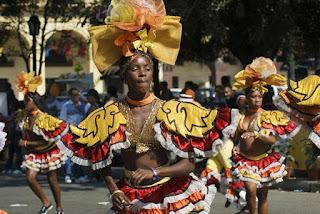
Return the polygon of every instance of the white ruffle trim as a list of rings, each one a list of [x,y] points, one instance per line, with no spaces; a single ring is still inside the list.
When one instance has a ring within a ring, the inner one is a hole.
[[[92,166],[92,170],[97,170],[106,167],[112,163],[112,160],[114,156],[113,152],[118,153],[123,149],[126,149],[130,147],[129,137],[131,134],[127,132],[125,132],[126,136],[126,140],[121,142],[117,142],[116,144],[112,144],[109,148],[109,153],[108,158],[97,163],[92,163],[91,159],[86,159],[76,156],[71,148],[66,147],[64,143],[63,143],[60,138],[56,143],[57,145],[62,151],[64,153],[71,158],[71,161],[83,166]],[[112,141],[112,139],[109,140]]]
[[[217,191],[215,186],[211,185],[207,187],[199,181],[194,181],[193,179],[187,189],[178,195],[170,196],[165,197],[163,203],[156,203],[148,202],[150,203],[145,203],[137,199],[132,201],[132,206],[130,206],[129,210],[134,213],[139,213],[141,209],[154,209],[163,210],[167,208],[169,203],[177,203],[177,202],[190,197],[194,192],[200,192],[205,195],[204,200],[201,200],[196,203],[191,202],[186,206],[176,212],[172,211],[168,213],[183,214],[203,209],[202,211],[197,213],[207,214],[210,213],[211,204],[214,198]],[[112,210],[108,213],[115,213]]]
[[[193,148],[193,151],[184,151],[180,150],[180,148],[176,146],[172,139],[172,136],[170,132],[166,132],[167,137],[163,136],[162,134],[161,127],[161,123],[156,123],[154,126],[155,134],[156,132],[155,137],[165,149],[171,151],[178,156],[182,158],[186,158],[191,159],[189,158],[194,158],[196,162],[202,161],[204,158],[214,156],[218,153],[217,145],[223,147],[224,144],[222,140],[218,138],[212,143],[212,149],[207,151],[202,151],[196,148]]]
[[[3,132],[4,126],[5,128],[5,124],[2,122],[0,122],[0,152],[2,151],[5,145],[7,133],[5,132]]]
[[[298,111],[300,110],[295,109],[292,107],[286,104],[282,97],[279,95],[277,95],[273,103],[274,103],[277,108],[281,111],[285,112],[290,115],[295,115],[299,117],[305,119],[303,120],[310,121],[314,119],[314,118],[318,116],[319,115],[311,115]]]
[[[44,159],[36,159],[36,155],[34,153],[30,153],[25,155],[25,159],[22,164],[21,167],[24,168],[28,168],[37,171],[46,172],[55,170],[59,168],[63,165],[64,165],[66,160],[67,160],[67,156],[61,152],[61,149],[60,152],[57,154],[51,154]],[[61,157],[52,162],[49,161],[57,157]],[[29,157],[32,157],[32,161],[29,160]]]
[[[225,142],[231,138],[232,138],[232,135],[236,132],[241,116],[238,109],[231,109],[231,115],[230,117],[231,121],[229,125],[225,127],[222,131],[223,137],[223,142]]]
[[[242,181],[249,181],[257,184],[257,188],[260,188],[264,186],[270,186],[275,183],[278,183],[283,181],[283,177],[288,173],[285,169],[285,165],[281,163],[283,162],[285,158],[281,157],[277,162],[274,162],[265,168],[264,169],[260,169],[256,166],[251,166],[246,163],[248,162],[239,162],[234,165],[234,170],[232,173],[236,178],[241,180]],[[269,177],[261,178],[260,175],[268,171],[269,171],[269,169],[280,165],[281,166],[279,171],[275,173],[271,172]],[[241,168],[245,166],[248,169],[241,169],[243,170],[248,174],[250,174],[256,177],[258,177],[261,179],[257,180],[252,178],[246,177],[244,177],[238,168],[237,168],[240,164]],[[280,176],[280,177],[277,176],[281,175]]]
[[[311,131],[308,138],[320,149],[320,138],[319,133],[318,135],[315,131]]]

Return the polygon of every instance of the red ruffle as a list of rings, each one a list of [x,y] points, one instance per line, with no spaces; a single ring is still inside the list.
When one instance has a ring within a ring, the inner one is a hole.
[[[50,138],[54,138],[60,135],[61,135],[61,133],[65,130],[67,126],[65,122],[62,122],[56,130],[52,131],[47,131],[44,129],[42,129],[42,131],[45,137]]]
[[[256,167],[260,170],[262,170],[266,168],[272,164],[272,163],[277,162],[281,159],[282,156],[280,154],[273,151],[272,153],[267,156],[267,157],[260,160],[251,160],[247,159],[241,155],[239,155],[235,156],[233,160],[237,163],[239,162],[243,163],[246,162],[246,164],[252,167]]]
[[[270,129],[275,131],[276,133],[280,135],[284,135],[292,133],[297,127],[298,126],[295,122],[291,120],[288,124],[284,126],[284,125],[275,126],[270,124],[271,123],[262,122],[262,128]]]
[[[183,176],[185,177],[173,178],[169,181],[163,184],[148,188],[142,189],[137,189],[129,186],[125,183],[124,179],[120,180],[117,184],[118,188],[122,190],[124,193],[131,201],[135,199],[137,199],[145,203],[151,202],[156,203],[163,203],[164,198],[172,195],[172,196],[180,194],[186,190],[190,184],[192,179],[192,178],[188,176]]]
[[[106,161],[110,156],[110,147],[112,146],[116,147],[119,144],[123,144],[126,138],[124,129],[124,125],[121,125],[117,131],[117,132],[110,136],[103,142],[96,144],[94,145],[96,146],[89,147],[88,148],[86,144],[81,144],[76,142],[77,136],[73,134],[69,133],[68,133],[61,138],[61,142],[62,142],[64,147],[68,150],[72,152],[72,155],[73,161],[79,164],[84,165],[88,165],[95,164]],[[90,164],[84,164],[87,163],[90,162]],[[70,156],[69,153],[68,156]]]
[[[174,147],[183,152],[189,154],[189,157],[197,157],[202,158],[209,157],[215,155],[210,151],[216,149],[215,147],[220,144],[222,145],[224,143],[221,141],[217,143],[218,138],[220,140],[226,137],[223,132],[227,127],[231,125],[232,121],[231,116],[231,109],[227,108],[220,108],[217,115],[216,120],[211,122],[214,123],[214,128],[206,133],[205,138],[188,137],[186,138],[181,135],[166,128],[165,123],[161,123],[161,133],[164,138],[167,138],[167,133],[171,134],[171,142],[165,142],[168,144],[173,143]],[[175,153],[179,156],[182,156],[178,153]],[[199,151],[195,153],[195,149]],[[200,151],[203,154],[199,154]],[[216,153],[217,151],[213,152]]]

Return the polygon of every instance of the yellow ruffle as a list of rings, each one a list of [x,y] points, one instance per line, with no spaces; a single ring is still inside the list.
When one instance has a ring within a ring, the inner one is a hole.
[[[172,16],[166,16],[163,25],[159,28],[151,28],[150,30],[151,32],[156,31],[156,38],[152,41],[152,46],[148,47],[148,51],[157,59],[168,64],[174,65],[179,52],[182,29],[180,21],[180,17]],[[105,25],[103,26],[98,26],[88,29],[91,37],[93,55],[93,59],[97,67],[101,72],[107,69],[115,63],[121,58],[122,54],[122,50],[117,47],[114,43],[115,39],[121,34],[124,34],[125,31],[120,29],[113,25]]]
[[[109,136],[117,131],[122,124],[126,124],[126,121],[114,101],[109,101],[105,106],[98,109],[93,112],[84,120],[76,127],[70,125],[70,131],[80,137],[76,139],[76,142],[83,144],[85,144],[89,147],[101,142],[105,141]]]
[[[165,123],[166,127],[170,130],[177,133],[186,138],[189,136],[203,138],[207,132],[214,129],[213,122],[217,116],[217,110],[209,110],[191,103],[181,102],[176,101],[172,100],[165,103],[164,105],[159,111],[157,115],[157,120]]]
[[[296,100],[298,105],[307,106],[318,106],[320,105],[320,101],[319,97],[320,93],[320,77],[316,75],[311,75],[297,82],[290,80],[288,92],[289,95]]]
[[[229,168],[229,170],[232,166],[230,162],[230,158],[232,155],[233,143],[231,140],[227,140],[225,144],[225,148],[223,149],[218,149],[219,152],[218,152],[217,156],[212,157],[208,159],[206,166],[208,168],[212,171],[215,171],[220,173],[223,167],[225,168]]]
[[[36,129],[38,130],[43,129],[47,131],[55,131],[60,125],[63,121],[50,115],[46,113],[44,113],[39,115],[36,121]]]
[[[274,126],[278,126],[282,125],[283,126],[287,125],[290,121],[290,119],[287,115],[280,111],[275,110],[273,111],[266,111],[262,112],[260,116],[257,120],[258,124],[258,127],[261,127],[262,122],[265,122],[270,124]]]

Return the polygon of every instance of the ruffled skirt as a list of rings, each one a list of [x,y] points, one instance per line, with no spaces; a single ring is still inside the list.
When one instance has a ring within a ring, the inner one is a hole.
[[[260,188],[264,186],[269,186],[274,183],[278,183],[283,181],[283,177],[288,173],[285,170],[285,165],[282,163],[284,159],[281,155],[275,152],[273,152],[264,158],[259,160],[255,160],[249,159],[240,154],[234,158],[235,165],[231,169],[233,176],[243,181],[249,181],[257,184],[257,187]]]
[[[59,148],[56,146],[50,150],[46,152],[40,153],[34,152],[30,152],[30,153],[25,155],[25,159],[22,164],[23,169],[24,167],[33,170],[40,172],[38,171],[45,173],[49,171],[55,170],[59,168],[64,164],[67,159],[67,156],[61,152]]]
[[[120,180],[117,184],[119,189],[123,191],[126,196],[131,200],[132,204],[129,209],[124,213],[128,214],[163,214],[167,213],[184,214],[192,212],[203,213],[210,213],[210,206],[214,198],[217,189],[212,185],[208,187],[203,183],[188,176],[182,176],[184,177],[172,178],[167,182],[148,188],[135,188],[127,185],[124,180]]]

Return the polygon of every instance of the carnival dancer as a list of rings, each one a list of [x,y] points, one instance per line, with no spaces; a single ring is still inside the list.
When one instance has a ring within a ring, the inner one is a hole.
[[[207,186],[214,184],[218,187],[217,190],[227,198],[225,205],[225,207],[229,207],[231,203],[235,203],[238,210],[246,210],[246,199],[245,195],[246,195],[244,184],[242,181],[237,182],[233,178],[229,170],[232,168],[231,162],[233,158],[236,154],[233,151],[234,144],[231,139],[225,142],[225,147],[222,149],[218,148],[219,153],[215,156],[208,159],[205,168],[202,172],[200,176],[203,181],[205,181]]]
[[[218,145],[223,147],[225,141],[236,129],[238,122],[235,118],[239,111],[229,109],[209,110],[191,103],[186,103],[172,100],[167,102],[161,101],[150,92],[153,70],[153,61],[147,50],[158,60],[174,65],[178,54],[181,36],[181,25],[178,17],[166,16],[163,0],[146,0],[142,1],[132,0],[130,1],[112,1],[109,10],[110,16],[105,20],[109,23],[104,26],[93,27],[89,30],[93,47],[93,55],[94,61],[100,71],[104,71],[121,58],[120,66],[121,74],[129,89],[126,99],[115,102],[110,100],[105,106],[94,111],[77,127],[70,125],[70,130],[68,134],[63,133],[68,127],[49,132],[40,127],[36,127],[39,133],[47,139],[55,139],[58,146],[70,156],[72,161],[82,165],[92,165],[93,169],[99,169],[108,186],[113,203],[113,212],[120,213],[188,213],[192,212],[209,213],[211,205],[216,189],[213,185],[208,187],[188,174],[194,170],[196,161],[216,154]],[[110,165],[115,151],[121,152],[125,170],[125,178],[116,183],[111,176]],[[167,156],[168,150],[173,152],[181,158],[176,162],[171,163]],[[118,51],[115,46],[121,47]]]
[[[274,101],[274,103],[279,110],[283,111],[292,117],[298,120],[299,123],[303,124],[305,129],[310,131],[309,138],[314,144],[313,151],[318,160],[320,161],[320,100],[319,96],[320,92],[320,76],[316,75],[311,75],[301,80],[297,81],[290,80],[288,83],[288,89],[281,91]]]
[[[282,85],[286,84],[286,79],[282,76],[276,73],[276,69],[274,63],[269,59],[262,57],[257,58],[242,71],[235,76],[236,83],[232,86],[234,90],[244,89],[249,107],[241,117],[237,132],[236,143],[239,138],[240,146],[240,154],[234,158],[235,163],[232,168],[233,175],[243,181],[244,181],[246,190],[246,199],[250,213],[256,213],[256,196],[258,199],[258,213],[268,213],[268,203],[267,198],[268,190],[268,186],[275,182],[281,182],[286,172],[282,163],[284,159],[281,155],[275,152],[270,149],[271,145],[276,142],[276,136],[283,138],[287,138],[297,133],[301,126],[297,124],[280,111],[265,111],[261,109],[263,93],[268,90],[263,86],[268,85]]]
[[[0,123],[0,152],[2,151],[5,145],[7,133],[5,132],[4,131],[5,123],[1,122]]]
[[[34,127],[43,127],[45,131],[55,130],[61,124],[62,120],[58,120],[44,113],[40,109],[42,101],[40,96],[36,91],[37,87],[43,82],[41,76],[34,76],[34,72],[28,73],[21,72],[17,77],[15,84],[18,90],[24,94],[25,108],[27,112],[27,115],[20,124],[25,137],[26,138],[19,141],[19,146],[26,149],[25,159],[21,165],[26,168],[26,175],[28,184],[37,197],[42,201],[43,205],[38,213],[41,214],[45,214],[54,207],[49,201],[36,179],[38,172],[42,172],[47,174],[47,178],[56,203],[56,214],[62,214],[63,211],[61,203],[60,188],[57,179],[56,170],[62,166],[67,158],[56,145],[54,141],[48,141],[44,139],[36,133],[37,131]]]

